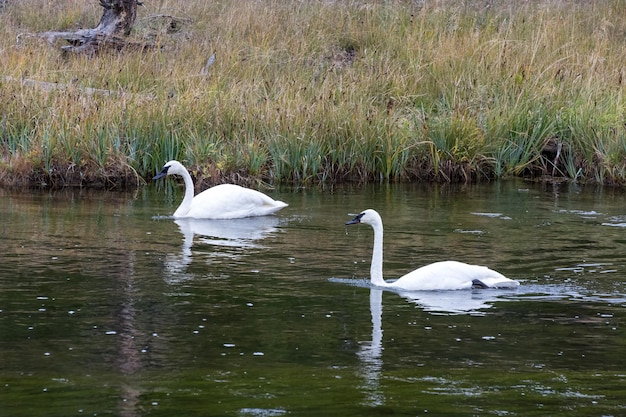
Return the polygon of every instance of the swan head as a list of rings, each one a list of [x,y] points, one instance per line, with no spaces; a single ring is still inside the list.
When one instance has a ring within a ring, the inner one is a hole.
[[[165,164],[161,170],[152,180],[157,180],[164,177],[168,175],[176,175],[174,174],[182,175],[186,170],[184,166],[179,162],[175,160],[171,160]]]
[[[382,224],[382,220],[379,214],[375,210],[371,209],[368,209],[363,211],[357,215],[351,220],[345,223],[346,225],[359,224],[364,223],[362,224],[367,224],[373,226],[380,225]]]

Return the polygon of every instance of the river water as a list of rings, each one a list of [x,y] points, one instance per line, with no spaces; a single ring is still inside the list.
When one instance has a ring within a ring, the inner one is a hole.
[[[183,194],[179,188],[157,189],[151,185],[131,194],[68,190],[56,192],[0,192],[0,416],[376,416],[473,416],[626,416],[626,334],[624,324],[626,298],[626,193],[616,189],[508,181],[464,186],[388,185],[284,188],[267,193],[291,204],[275,216],[227,221],[175,221],[169,218]],[[390,280],[426,263],[447,259],[483,264],[521,282],[519,289],[400,293],[370,287],[368,280],[373,235],[369,226],[344,226],[350,215],[366,208],[377,208],[385,223],[385,277]]]

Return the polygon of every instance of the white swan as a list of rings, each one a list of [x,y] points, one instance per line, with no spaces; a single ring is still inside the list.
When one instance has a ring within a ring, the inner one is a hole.
[[[386,282],[383,278],[382,268],[383,262],[383,224],[380,216],[375,210],[369,209],[362,212],[346,223],[347,225],[363,223],[372,226],[374,233],[374,245],[370,271],[372,285],[408,291],[431,290],[455,290],[476,287],[513,288],[519,286],[519,282],[508,278],[499,273],[484,266],[473,265],[455,261],[443,261],[430,264],[417,269],[403,276],[394,282]]]
[[[173,215],[174,218],[223,219],[231,219],[269,215],[287,206],[284,202],[275,200],[258,191],[231,184],[224,184],[215,186],[200,193],[194,197],[194,188],[193,181],[188,171],[180,162],[173,160],[166,163],[161,171],[152,179],[156,180],[169,175],[179,175],[183,177],[185,185],[185,195],[182,202]]]

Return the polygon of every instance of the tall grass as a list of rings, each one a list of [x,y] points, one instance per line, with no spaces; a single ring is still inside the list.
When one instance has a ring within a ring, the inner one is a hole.
[[[155,42],[161,47],[145,52],[102,53],[94,57],[68,56],[35,37],[22,36],[19,45],[15,40],[19,33],[95,26],[102,11],[96,2],[65,0],[54,3],[26,0],[10,3],[0,10],[0,184],[37,184],[129,186],[151,176],[167,159],[181,159],[198,179],[210,182],[233,181],[304,182],[417,180],[461,181],[510,176],[562,176],[578,181],[626,183],[626,121],[624,95],[626,79],[626,10],[620,0],[572,3],[559,0],[517,2],[480,0],[419,2],[398,0],[385,2],[267,0],[214,2],[173,0],[143,4],[132,37]],[[164,15],[182,17],[187,24],[173,31]],[[21,83],[15,79],[58,83],[56,89]]]

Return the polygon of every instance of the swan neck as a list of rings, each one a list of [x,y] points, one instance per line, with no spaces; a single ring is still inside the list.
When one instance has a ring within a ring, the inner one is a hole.
[[[370,273],[371,279],[372,284],[379,286],[387,286],[387,284],[383,278],[383,228],[382,224],[376,224],[372,226],[374,231],[374,242]]]
[[[194,186],[193,181],[188,171],[184,168],[180,175],[183,177],[185,185],[185,194],[183,200],[180,205],[174,213],[174,217],[184,217],[188,213],[191,208],[192,203],[194,196]]]

